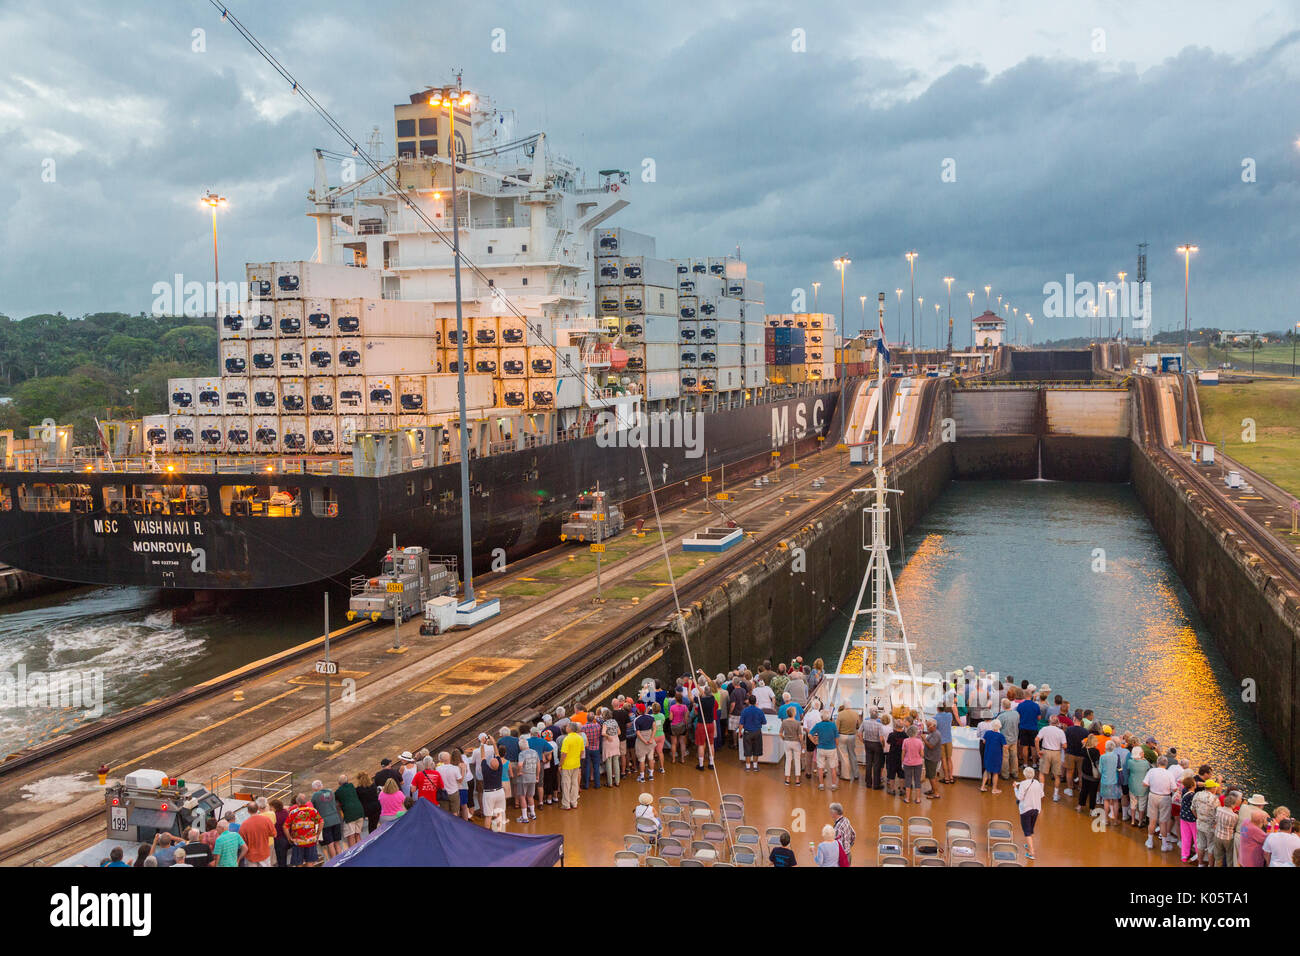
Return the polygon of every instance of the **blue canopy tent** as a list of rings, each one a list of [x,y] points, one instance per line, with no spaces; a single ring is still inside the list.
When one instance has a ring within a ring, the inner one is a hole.
[[[490,866],[507,867],[551,867],[563,859],[563,837],[559,835],[535,835],[498,833],[465,821],[435,807],[428,800],[418,799],[413,808],[391,823],[385,824],[361,842],[328,861],[325,866],[386,867]]]

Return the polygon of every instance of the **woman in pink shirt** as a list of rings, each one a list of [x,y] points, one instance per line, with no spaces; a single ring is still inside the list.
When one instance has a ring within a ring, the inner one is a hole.
[[[679,750],[682,764],[687,761],[687,750],[689,723],[689,710],[683,700],[682,694],[678,693],[668,709],[668,725],[672,740],[672,763],[678,763]]]
[[[915,791],[915,803],[921,803],[922,787],[922,774],[924,759],[924,741],[919,735],[916,725],[911,725],[907,731],[907,737],[902,743],[902,764],[904,775],[904,803],[911,803]]]

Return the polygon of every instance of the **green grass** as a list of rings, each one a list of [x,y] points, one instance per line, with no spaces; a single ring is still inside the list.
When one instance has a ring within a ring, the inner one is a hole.
[[[1241,384],[1224,384],[1197,389],[1207,439],[1219,443],[1227,453],[1293,495],[1300,495],[1300,382],[1282,379]],[[1243,441],[1243,418],[1255,421],[1255,442]]]
[[[516,581],[506,585],[500,589],[500,594],[507,596],[539,596],[548,594],[559,586],[559,581],[551,582],[536,581],[530,582]]]
[[[712,557],[693,553],[681,553],[674,555],[670,552],[670,561],[674,578],[680,578],[697,567],[698,557]],[[668,574],[662,559],[651,566],[637,573],[633,576],[635,580],[655,583],[668,581]]]
[[[1202,366],[1217,367],[1222,361],[1230,362],[1236,371],[1251,371],[1251,350],[1247,348],[1233,349],[1214,347],[1208,350],[1204,347],[1193,346],[1189,349],[1193,362],[1199,362]],[[1256,363],[1272,363],[1290,368],[1293,356],[1291,344],[1265,346],[1254,352]],[[1300,350],[1296,356],[1300,359]]]

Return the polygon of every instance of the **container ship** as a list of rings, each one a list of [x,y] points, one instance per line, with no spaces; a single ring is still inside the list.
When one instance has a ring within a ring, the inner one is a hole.
[[[765,313],[763,288],[738,256],[658,259],[655,238],[608,224],[625,207],[626,172],[606,169],[591,183],[576,164],[551,150],[545,133],[515,136],[515,115],[483,98],[458,113],[454,140],[423,90],[393,108],[394,152],[375,175],[358,175],[349,158],[315,150],[315,180],[306,205],[317,231],[317,260],[251,263],[218,303],[218,375],[169,382],[169,414],[101,423],[98,446],[74,447],[71,428],[46,420],[24,440],[5,435],[0,488],[0,561],[46,577],[83,583],[205,590],[291,587],[372,569],[394,538],[449,554],[460,548],[462,507],[470,508],[475,567],[552,546],[579,496],[597,486],[619,503],[722,469],[735,480],[768,468],[773,452],[828,436],[844,379],[867,372],[868,349],[838,350],[832,315]],[[471,501],[461,501],[458,360],[464,348]],[[452,253],[444,240],[456,209],[463,261],[459,325]],[[451,156],[456,159],[457,199],[452,205]],[[340,163],[340,185],[329,184],[332,162]],[[383,149],[376,131],[371,155]]]

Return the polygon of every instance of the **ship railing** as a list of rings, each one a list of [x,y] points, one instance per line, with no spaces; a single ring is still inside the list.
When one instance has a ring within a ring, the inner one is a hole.
[[[286,806],[291,804],[295,795],[294,773],[290,771],[248,767],[232,767],[227,771],[210,779],[208,789],[212,793],[227,799],[238,800],[256,800],[259,796],[269,799],[280,799]]]
[[[143,458],[83,459],[38,458],[23,456],[6,465],[0,463],[0,469],[11,471],[30,471],[93,474],[255,474],[259,473],[280,474],[348,475],[354,474],[351,458],[336,458],[208,457],[202,456]]]

